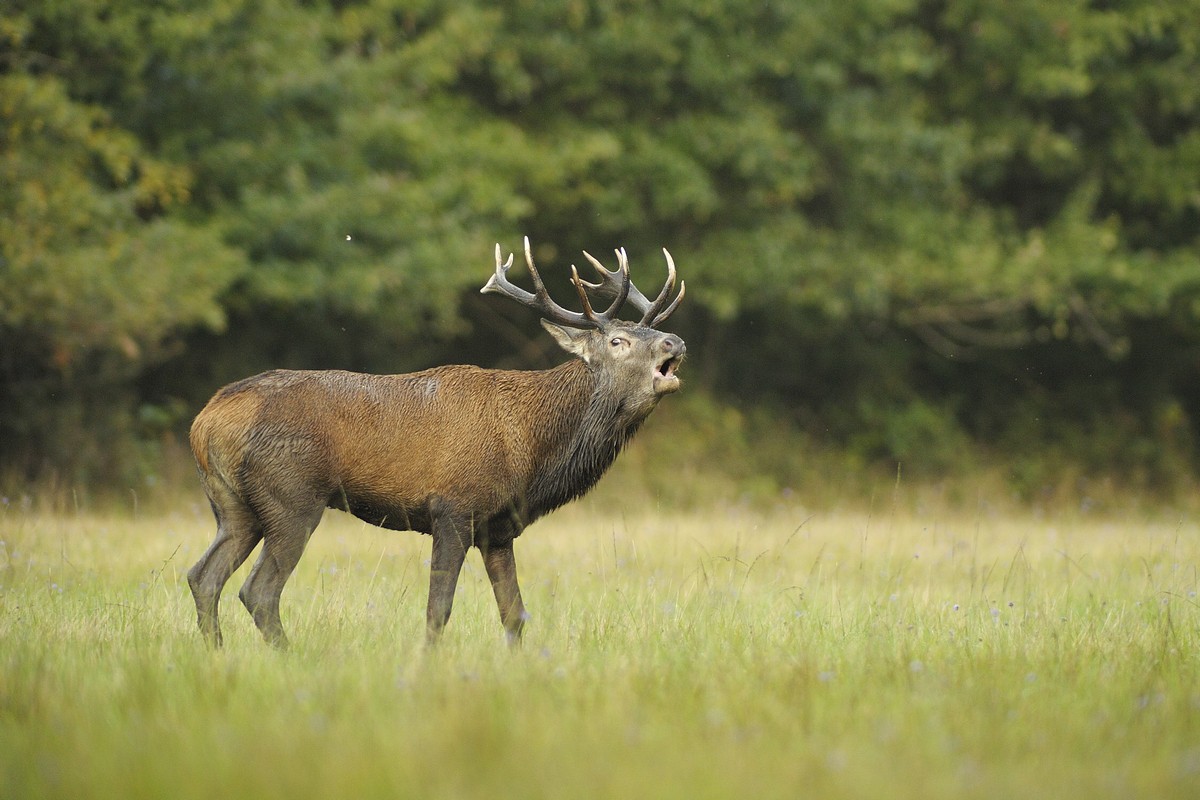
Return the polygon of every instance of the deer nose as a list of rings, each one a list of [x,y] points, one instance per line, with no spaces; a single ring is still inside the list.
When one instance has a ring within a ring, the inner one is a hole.
[[[669,334],[660,342],[660,347],[664,352],[677,357],[682,357],[686,351],[686,346],[683,340],[679,337],[673,334]]]

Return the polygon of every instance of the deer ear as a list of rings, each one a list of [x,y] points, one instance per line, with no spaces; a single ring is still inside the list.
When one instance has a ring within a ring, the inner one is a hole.
[[[586,348],[586,338],[588,331],[562,326],[544,319],[540,323],[555,339],[564,350],[587,361]]]

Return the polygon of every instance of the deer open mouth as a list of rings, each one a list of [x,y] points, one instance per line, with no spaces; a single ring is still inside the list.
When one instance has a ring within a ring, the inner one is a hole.
[[[676,356],[672,356],[665,359],[655,367],[653,378],[655,392],[661,394],[669,393],[678,390],[680,381],[675,372],[683,358]]]

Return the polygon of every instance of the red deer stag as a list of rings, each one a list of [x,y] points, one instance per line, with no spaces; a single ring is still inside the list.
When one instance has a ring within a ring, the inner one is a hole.
[[[426,621],[428,641],[436,640],[449,618],[458,577],[469,546],[479,548],[509,641],[518,643],[527,617],[517,580],[512,541],[534,520],[590,490],[663,396],[680,388],[676,372],[686,349],[680,337],[655,330],[680,305],[684,284],[672,300],[676,268],[665,249],[669,277],[652,302],[631,283],[626,254],[618,249],[618,268],[610,271],[585,252],[601,282],[584,282],[572,266],[572,278],[583,312],[567,310],[549,298],[525,240],[525,256],[535,291],[531,293],[510,283],[498,244],[495,271],[481,291],[502,294],[543,314],[542,325],[574,359],[545,371],[508,371],[457,365],[398,375],[374,375],[335,371],[270,371],[224,386],[197,416],[190,430],[191,445],[218,527],[214,541],[188,573],[201,632],[214,647],[222,644],[217,605],[225,582],[262,539],[262,552],[238,594],[267,642],[286,647],[279,609],[281,592],[327,507],[343,510],[377,526],[432,534],[432,556]],[[602,313],[594,310],[587,290],[614,300]],[[617,319],[626,302],[643,315],[637,323]]]

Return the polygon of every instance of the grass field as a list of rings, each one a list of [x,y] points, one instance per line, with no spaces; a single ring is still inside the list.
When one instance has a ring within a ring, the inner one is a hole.
[[[211,653],[200,642],[183,573],[208,544],[213,530],[207,509],[189,500],[173,514],[98,516],[0,510],[0,797],[238,798],[369,797],[469,798],[1070,797],[1200,797],[1200,531],[1195,520],[1099,520],[951,514],[754,511],[730,506],[693,514],[650,513],[606,514],[585,501],[530,528],[517,547],[525,598],[534,617],[521,650],[508,651],[477,554],[469,557],[445,641],[433,651],[422,646],[428,538],[380,531],[330,511],[282,599],[292,651],[275,653],[261,642],[235,596],[246,568],[230,581],[222,608],[227,648]]]

